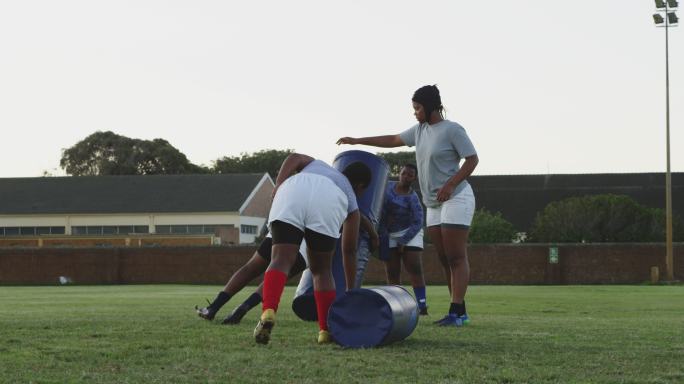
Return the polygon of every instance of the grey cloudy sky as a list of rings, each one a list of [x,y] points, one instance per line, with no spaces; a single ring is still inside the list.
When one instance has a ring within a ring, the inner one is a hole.
[[[336,153],[348,149],[379,150],[369,147],[337,147],[337,137],[398,133],[414,124],[410,98],[417,87],[435,83],[440,87],[448,118],[463,124],[481,156],[477,174],[660,172],[665,170],[664,30],[654,27],[651,16],[655,7],[650,0],[541,0],[301,1],[96,1],[0,0],[0,126],[1,130],[0,177],[40,177],[44,170],[59,175],[60,152],[97,130],[110,130],[122,135],[143,139],[164,138],[184,153],[193,163],[209,165],[216,158],[267,149],[293,149],[330,162]],[[681,27],[670,33],[672,171],[684,172],[684,47]]]

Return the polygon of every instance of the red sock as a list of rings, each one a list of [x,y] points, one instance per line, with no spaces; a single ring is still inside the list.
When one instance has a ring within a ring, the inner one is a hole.
[[[272,309],[276,312],[287,280],[287,274],[278,270],[272,269],[266,271],[264,275],[263,292],[263,301],[262,310]]]
[[[327,319],[328,311],[332,303],[335,299],[336,295],[336,290],[330,290],[328,291],[314,291],[314,295],[316,304],[319,327],[322,330],[328,330]]]

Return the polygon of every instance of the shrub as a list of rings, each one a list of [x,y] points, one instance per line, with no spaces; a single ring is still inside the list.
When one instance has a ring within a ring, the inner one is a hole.
[[[469,237],[469,242],[474,243],[510,243],[516,235],[516,231],[511,223],[502,217],[500,213],[491,213],[484,209],[476,210],[471,226]]]
[[[628,196],[607,194],[575,197],[551,203],[537,216],[533,225],[530,236],[532,241],[541,242],[656,242],[664,240],[665,215],[662,209],[649,208],[641,205]],[[677,220],[675,227],[681,232],[681,223]],[[681,237],[681,233],[676,236]]]

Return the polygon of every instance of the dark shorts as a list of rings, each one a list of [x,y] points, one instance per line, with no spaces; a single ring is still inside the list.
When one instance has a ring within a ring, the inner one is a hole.
[[[337,240],[336,238],[329,236],[307,229],[303,231],[293,225],[282,221],[277,220],[272,222],[271,223],[271,232],[273,239],[273,244],[290,244],[301,245],[302,239],[306,240],[307,247],[313,251],[320,252],[330,252],[334,250]]]
[[[266,237],[261,243],[257,251],[258,254],[270,264],[271,259],[272,241],[271,237]],[[295,275],[303,271],[307,268],[306,262],[302,254],[298,252],[296,261],[290,272],[290,275]]]
[[[404,246],[404,251],[408,251],[419,252],[423,251],[423,248],[414,246]],[[399,247],[394,247],[389,249],[395,250],[399,249],[397,248]]]

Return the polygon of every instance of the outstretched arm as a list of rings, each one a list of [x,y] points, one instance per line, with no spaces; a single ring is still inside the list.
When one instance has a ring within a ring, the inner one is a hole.
[[[391,148],[394,147],[404,146],[405,144],[399,135],[383,135],[385,136],[364,137],[360,138],[344,137],[341,138],[336,142],[338,145],[343,144],[349,144],[354,145],[358,144],[379,147]]]

